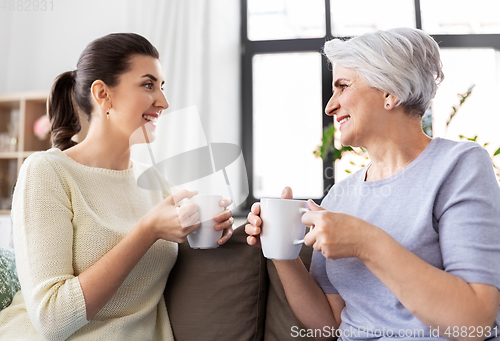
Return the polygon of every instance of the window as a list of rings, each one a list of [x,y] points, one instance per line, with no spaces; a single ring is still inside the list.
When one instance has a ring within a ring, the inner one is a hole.
[[[293,184],[294,194],[299,197],[322,197],[323,189],[323,180],[321,176],[323,169],[323,163],[311,153],[322,138],[322,117],[316,113],[322,111],[321,94],[321,55],[316,52],[303,52],[301,53],[260,54],[253,56],[253,137],[253,158],[254,162],[253,183],[253,190],[255,197],[270,197],[278,195],[286,185]]]
[[[496,34],[500,33],[500,2],[493,0],[476,0],[472,1],[466,0],[420,0],[422,17],[422,29],[431,34]]]
[[[478,136],[477,142],[481,144],[488,143],[485,148],[493,154],[500,146],[500,135],[498,131],[500,124],[500,109],[497,98],[500,91],[500,51],[490,48],[442,48],[441,55],[445,77],[432,103],[432,109],[435,113],[433,123],[434,136],[439,136],[451,139],[456,139],[461,135],[470,138]],[[475,86],[471,95],[457,112],[450,124],[446,125],[450,115],[453,111],[452,106],[457,106],[460,100],[456,94],[466,93],[471,86]]]
[[[324,0],[290,0],[286,1],[278,0],[250,0],[247,7],[248,15],[248,39],[253,40],[267,40],[286,39],[307,38],[324,37],[326,24],[324,18],[325,9]]]
[[[482,143],[489,142],[492,147],[500,147],[500,139],[491,127],[498,127],[499,110],[494,99],[500,88],[500,22],[498,14],[500,7],[496,0],[478,0],[472,3],[466,0],[313,0],[309,1],[291,0],[241,0],[242,26],[242,143],[249,181],[249,195],[245,208],[262,197],[277,197],[285,185],[291,186],[296,198],[321,200],[335,181],[347,177],[351,159],[344,158],[333,166],[331,161],[314,158],[312,153],[321,142],[323,128],[333,123],[333,119],[324,114],[324,108],[331,94],[332,71],[321,52],[325,41],[335,38],[347,38],[376,30],[402,26],[419,28],[431,34],[441,47],[445,78],[432,104],[434,135],[459,140],[458,134],[468,137],[479,135]],[[448,127],[446,123],[453,106],[459,103],[458,94],[466,92],[471,85],[475,86],[472,94]],[[356,160],[355,164],[363,164],[365,160]]]
[[[395,27],[416,27],[416,22],[414,6],[414,0],[356,0],[352,1],[336,0],[330,0],[331,26],[331,32],[333,36],[340,37],[350,37],[360,35],[372,31],[389,29]]]

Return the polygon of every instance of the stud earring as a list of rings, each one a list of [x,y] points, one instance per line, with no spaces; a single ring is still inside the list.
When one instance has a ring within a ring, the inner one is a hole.
[[[387,103],[386,106],[388,108],[391,106],[389,105],[391,104]]]
[[[107,118],[109,121],[109,108],[106,113]]]

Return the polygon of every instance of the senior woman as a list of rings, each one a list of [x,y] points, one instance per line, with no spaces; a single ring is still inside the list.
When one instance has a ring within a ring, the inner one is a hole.
[[[456,142],[440,138],[430,139],[421,130],[421,119],[443,78],[438,45],[430,36],[417,29],[400,28],[367,34],[345,41],[336,39],[325,43],[324,51],[333,66],[333,94],[325,109],[326,115],[334,115],[340,126],[342,144],[366,148],[371,161],[369,165],[334,186],[319,207],[309,200],[309,211],[301,220],[314,228],[305,236],[305,244],[315,248],[309,273],[299,259],[289,261],[274,261],[291,307],[304,328],[302,333],[322,340],[339,336],[341,340],[368,339],[384,339],[390,336],[444,339],[494,338],[499,335],[500,272],[500,191],[488,153],[474,142]],[[247,229],[249,245],[259,244],[260,224],[260,205],[255,203],[249,215]],[[282,198],[292,198],[291,188],[286,187],[282,194]]]

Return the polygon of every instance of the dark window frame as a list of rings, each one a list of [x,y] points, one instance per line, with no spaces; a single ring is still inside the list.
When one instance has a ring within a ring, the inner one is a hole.
[[[326,41],[336,38],[347,39],[351,37],[333,37],[331,30],[330,0],[325,0],[325,15],[326,33],[324,37],[318,38],[313,38],[278,40],[270,40],[252,41],[248,39],[247,20],[247,0],[240,0],[241,8],[241,129],[241,138],[243,154],[245,160],[249,189],[249,194],[243,207],[243,211],[248,211],[253,203],[259,200],[253,194],[253,95],[252,80],[252,59],[254,55],[270,53],[311,52],[321,52],[323,46]],[[493,48],[500,51],[500,34],[468,34],[464,35],[452,34],[448,35],[432,35],[441,48]],[[332,74],[325,56],[322,54],[322,107],[325,107],[331,95]],[[323,189],[326,194],[335,181],[332,172],[327,171],[327,167],[333,167],[333,163],[331,159],[323,161]],[[416,28],[422,29],[420,0],[414,0]],[[333,122],[333,118],[322,113],[323,128]],[[319,203],[323,198],[314,200]]]

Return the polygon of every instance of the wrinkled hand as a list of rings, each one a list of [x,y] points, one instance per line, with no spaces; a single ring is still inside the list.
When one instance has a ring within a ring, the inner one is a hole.
[[[261,246],[260,239],[261,227],[262,221],[260,217],[260,203],[258,202],[252,205],[251,210],[247,217],[248,224],[245,225],[245,232],[249,235],[247,238],[247,243],[250,245],[254,245]],[[285,187],[280,198],[285,199],[293,199],[293,193],[291,187]]]
[[[198,229],[200,225],[199,216],[196,205],[189,202],[179,206],[179,204],[182,200],[191,198],[198,193],[195,191],[182,190],[166,198],[150,210],[140,221],[156,239],[161,239],[181,243],[186,242],[188,234]]]
[[[220,206],[224,207],[225,210],[213,219],[218,223],[214,226],[216,230],[223,230],[223,234],[219,240],[217,241],[220,246],[229,240],[233,233],[233,228],[234,218],[232,217],[233,211],[226,208],[232,204],[232,200],[224,198],[220,202]]]
[[[370,241],[371,237],[377,228],[373,225],[359,218],[343,213],[336,213],[326,210],[309,200],[307,204],[310,211],[304,214],[301,221],[308,226],[312,226],[311,231],[304,237],[304,244],[311,246],[317,251],[321,252],[325,258],[336,259],[352,257],[356,257],[362,259],[365,247]]]

